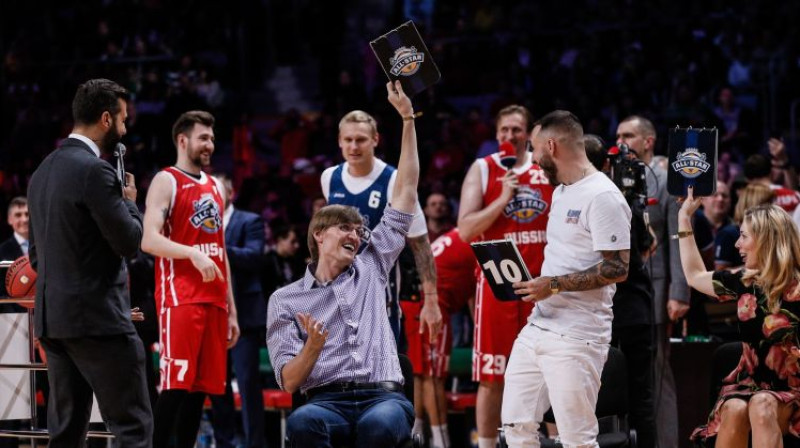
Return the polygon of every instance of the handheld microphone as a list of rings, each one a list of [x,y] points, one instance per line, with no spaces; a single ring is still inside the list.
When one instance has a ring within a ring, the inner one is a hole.
[[[500,160],[500,164],[506,168],[510,170],[517,162],[516,149],[512,143],[506,141],[499,145]]]
[[[124,163],[123,159],[126,152],[126,146],[121,142],[117,143],[116,148],[114,153],[117,159],[116,170],[117,168],[117,176],[121,184],[124,188],[126,185],[126,179]]]

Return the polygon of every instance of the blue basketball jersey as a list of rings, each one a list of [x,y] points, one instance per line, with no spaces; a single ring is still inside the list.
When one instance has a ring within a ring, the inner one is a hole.
[[[387,164],[379,176],[370,187],[359,193],[355,194],[346,189],[343,181],[343,177],[344,164],[340,164],[332,174],[330,182],[330,188],[328,196],[328,203],[333,204],[348,205],[356,208],[362,216],[365,227],[371,230],[378,224],[388,203],[389,187],[389,183],[392,175],[396,169]]]

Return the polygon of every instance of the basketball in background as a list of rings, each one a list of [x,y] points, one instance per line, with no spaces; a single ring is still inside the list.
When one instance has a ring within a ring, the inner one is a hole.
[[[37,276],[30,263],[28,256],[26,255],[17,259],[8,269],[6,273],[5,284],[9,297],[16,298],[35,297],[35,283]],[[33,308],[33,304],[19,304],[27,308]]]

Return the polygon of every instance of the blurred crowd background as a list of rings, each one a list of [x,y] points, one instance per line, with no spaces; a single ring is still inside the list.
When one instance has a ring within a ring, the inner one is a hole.
[[[800,3],[787,1],[581,0],[566,2],[379,0],[333,2],[256,0],[229,2],[130,0],[45,1],[40,2],[4,1],[0,9],[0,210],[12,197],[25,193],[29,177],[39,163],[72,129],[70,103],[78,84],[92,77],[106,77],[121,83],[134,94],[129,113],[126,168],[135,174],[141,203],[152,175],[176,159],[169,128],[179,114],[190,109],[207,109],[217,116],[217,143],[212,170],[233,176],[239,208],[260,213],[271,228],[291,223],[303,232],[320,191],[318,176],[324,168],[342,161],[337,142],[337,120],[351,109],[363,109],[377,116],[381,133],[380,156],[390,163],[396,162],[401,124],[385,100],[385,77],[370,48],[368,41],[413,18],[442,73],[442,82],[415,98],[415,108],[425,113],[417,122],[423,170],[421,199],[431,192],[442,192],[451,203],[450,211],[455,217],[463,174],[475,157],[495,151],[493,116],[498,109],[510,103],[525,104],[537,117],[557,107],[571,110],[581,118],[586,130],[612,141],[619,120],[634,112],[652,118],[659,131],[657,155],[666,153],[667,130],[675,125],[720,128],[721,178],[732,182],[739,164],[750,154],[765,151],[768,137],[782,136],[793,163],[798,160],[798,109],[800,90],[800,37],[794,22],[800,15]],[[3,239],[11,230],[2,226]]]

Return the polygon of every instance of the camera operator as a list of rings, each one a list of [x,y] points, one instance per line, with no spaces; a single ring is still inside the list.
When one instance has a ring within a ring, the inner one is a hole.
[[[626,355],[628,371],[628,385],[631,420],[631,426],[636,429],[640,447],[656,447],[656,441],[653,374],[655,332],[653,324],[653,287],[645,264],[653,250],[655,237],[645,220],[646,195],[645,165],[625,148],[609,157],[601,138],[589,134],[584,137],[587,156],[594,166],[608,175],[622,192],[631,208],[631,234],[630,261],[627,280],[618,283],[613,300],[612,345],[617,347]]]
[[[656,131],[651,121],[643,117],[634,115],[626,118],[618,124],[616,138],[618,144],[624,143],[636,153],[637,157],[651,168],[646,173],[648,196],[658,202],[647,207],[649,223],[655,234],[657,247],[647,264],[653,286],[654,300],[654,323],[656,327],[656,366],[654,379],[655,389],[655,403],[659,432],[658,446],[662,448],[674,448],[678,446],[678,416],[675,383],[673,373],[669,363],[669,342],[667,328],[670,321],[674,322],[685,315],[689,308],[690,298],[689,288],[683,274],[676,240],[671,242],[668,235],[677,233],[677,216],[680,204],[667,193],[667,172],[665,168],[653,163],[653,158],[656,141]]]

